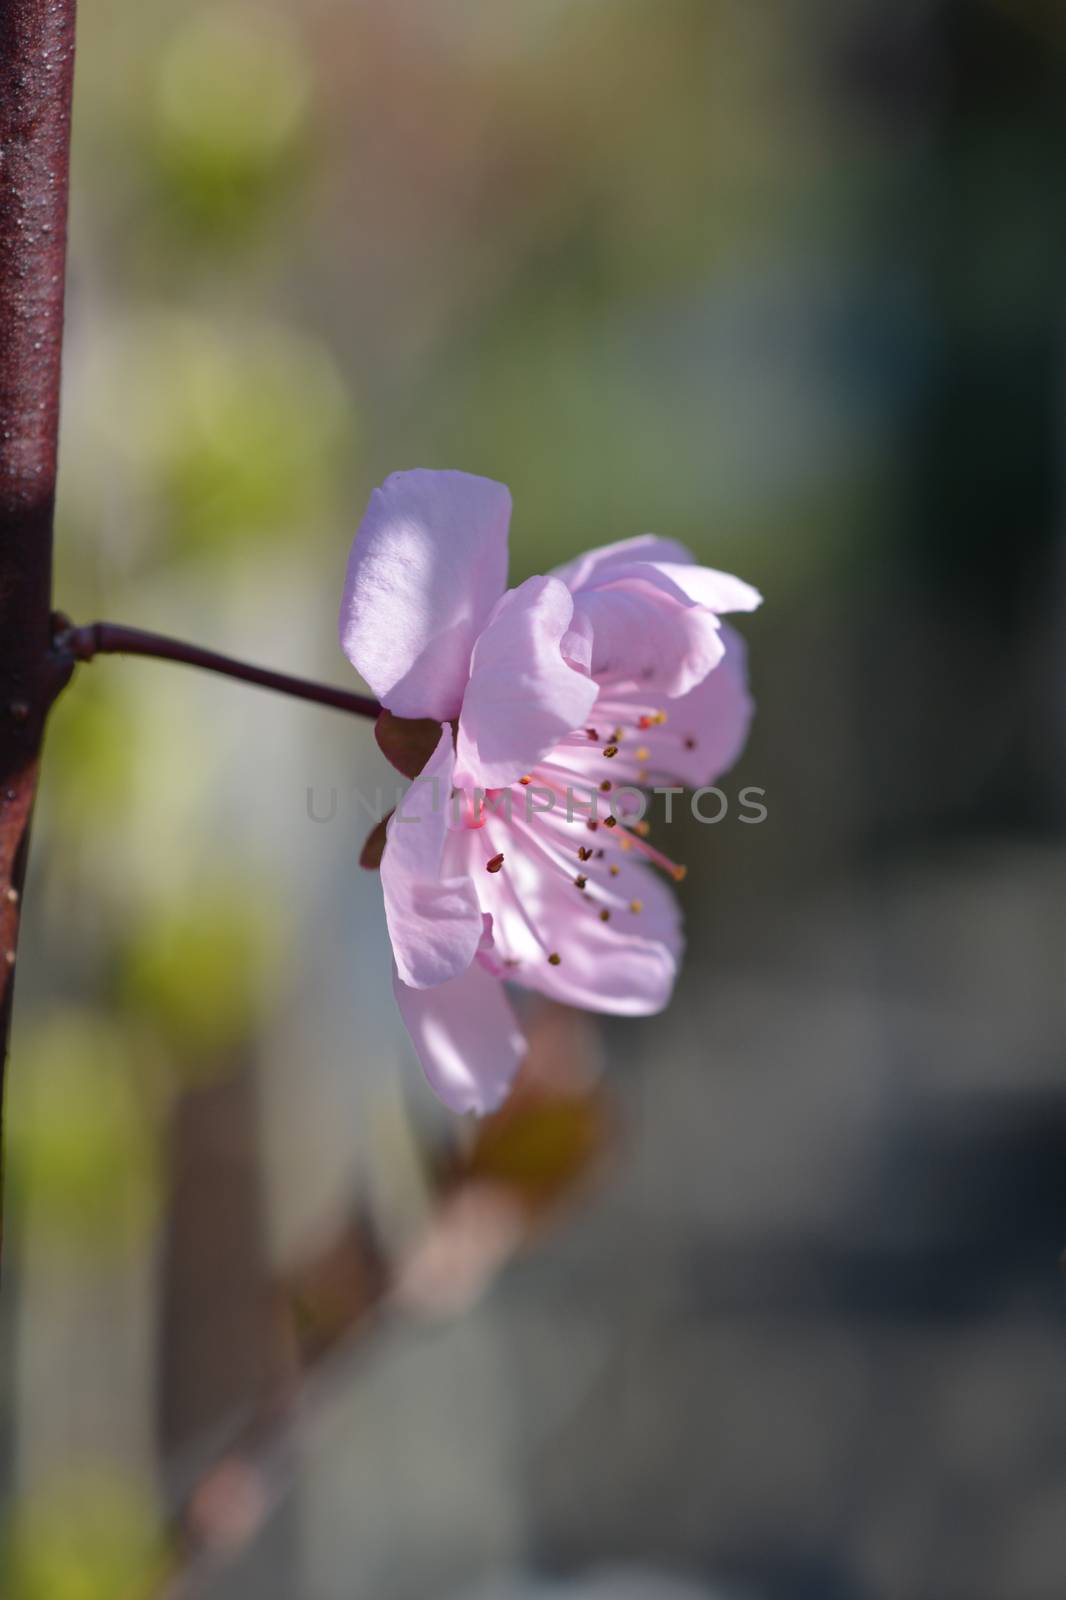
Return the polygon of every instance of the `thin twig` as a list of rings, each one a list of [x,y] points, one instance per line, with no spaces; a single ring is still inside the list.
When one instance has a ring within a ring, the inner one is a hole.
[[[338,688],[252,665],[177,639],[118,624],[98,622],[76,627],[58,613],[54,619],[54,646],[58,655],[74,662],[86,662],[105,654],[126,654],[171,661],[219,674],[307,701],[363,717],[376,718],[383,709],[375,699]]]

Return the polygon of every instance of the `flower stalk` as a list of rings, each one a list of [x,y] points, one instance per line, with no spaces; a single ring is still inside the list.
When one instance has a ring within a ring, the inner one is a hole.
[[[313,681],[259,667],[172,637],[118,624],[100,621],[77,627],[59,613],[53,617],[54,647],[58,659],[67,663],[88,662],[101,655],[126,654],[180,663],[354,715],[376,719],[382,710],[380,704],[372,698]]]

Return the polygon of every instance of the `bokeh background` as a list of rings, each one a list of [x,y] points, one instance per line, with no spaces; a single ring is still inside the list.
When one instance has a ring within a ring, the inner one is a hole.
[[[1063,527],[1066,474],[1066,19],[1057,0],[301,0],[301,4],[98,0],[81,17],[57,581],[64,609],[162,629],[281,668],[349,683],[334,624],[347,547],[370,488],[394,468],[455,465],[511,484],[516,579],[598,543],[653,529],[759,584],[768,602],[746,625],[759,710],[750,747],[725,789],[765,788],[766,823],[680,829],[690,958],[666,1016],[622,1025],[531,1010],[532,1067],[511,1111],[478,1129],[458,1126],[431,1101],[392,1009],[378,881],[356,865],[370,820],[356,796],[392,782],[366,724],[156,662],[102,660],[79,671],[50,728],[28,903],[8,1104],[5,1283],[0,1311],[2,1590],[7,1600],[532,1600],[1059,1600],[1066,1591],[1066,1194]]]

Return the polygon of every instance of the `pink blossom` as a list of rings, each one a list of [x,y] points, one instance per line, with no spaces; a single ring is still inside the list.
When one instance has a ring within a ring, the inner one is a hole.
[[[739,756],[751,717],[742,640],[719,620],[723,612],[754,610],[761,596],[738,578],[696,565],[683,546],[648,534],[589,552],[553,572],[505,590],[511,497],[503,485],[464,473],[420,470],[394,474],[373,495],[350,554],[340,620],[341,647],[389,712],[399,718],[432,719],[440,726],[435,748],[389,825],[380,867],[397,1002],[430,1085],[456,1111],[490,1112],[504,1098],[526,1048],[501,978],[573,1005],[620,1015],[655,1014],[669,1001],[682,951],[680,915],[669,881],[684,874],[635,827],[601,809],[619,785],[703,785],[720,775]],[[595,822],[589,814],[592,795],[602,803]]]

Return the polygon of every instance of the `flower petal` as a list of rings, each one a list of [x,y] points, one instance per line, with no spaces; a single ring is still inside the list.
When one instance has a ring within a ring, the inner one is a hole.
[[[449,720],[457,715],[465,688],[473,643],[505,586],[511,497],[507,487],[487,479],[455,471],[415,470],[392,475],[372,496],[350,553],[340,617],[341,648],[384,705],[399,717]]]
[[[719,632],[724,648],[723,660],[686,694],[665,702],[648,695],[646,687],[634,684],[607,687],[591,712],[591,722],[601,728],[619,728],[623,734],[609,773],[616,786],[624,784],[652,787],[673,783],[694,787],[713,783],[733,766],[746,742],[755,707],[747,687],[745,641],[731,626],[723,624]],[[559,750],[554,758],[594,789],[603,776],[602,747],[575,739]]]
[[[594,549],[554,569],[553,573],[575,593],[587,585],[608,574],[611,568],[635,562],[691,563],[694,559],[686,548],[675,541],[662,539],[652,534],[645,534]]]
[[[507,978],[568,1004],[620,1016],[658,1013],[670,1000],[683,946],[680,909],[671,888],[650,868],[609,842],[603,856],[581,861],[577,848],[607,834],[591,835],[580,816],[567,823],[564,810],[540,813],[528,824],[516,806],[509,831],[512,846],[499,874],[474,873],[482,908],[493,915],[494,960],[506,965]]]
[[[451,727],[443,726],[437,750],[389,820],[381,870],[386,919],[398,971],[403,982],[417,989],[438,985],[467,970],[482,938],[483,922],[472,880],[465,873],[444,877],[442,866],[455,761]]]
[[[681,564],[657,560],[650,563],[661,576],[675,585],[692,601],[716,613],[749,612],[756,610],[762,603],[762,595],[754,587],[734,575],[695,564]],[[636,575],[643,562],[629,568],[629,575]],[[611,577],[624,576],[624,572],[612,572]]]
[[[745,641],[734,629],[724,624],[720,634],[726,651],[720,664],[687,694],[670,703],[668,724],[651,730],[652,765],[690,788],[713,783],[736,763],[746,743],[755,705],[748,690]],[[659,734],[666,736],[661,756],[656,743]]]
[[[598,689],[591,679],[564,659],[560,645],[570,629],[575,602],[564,584],[554,577],[533,577],[503,597],[473,649],[470,678],[459,719],[458,762],[461,783],[490,788],[507,786],[525,773],[560,740],[583,722],[595,700]]]
[[[619,569],[624,575],[616,581],[583,589],[574,599],[575,613],[592,631],[591,671],[596,680],[639,683],[650,692],[671,697],[685,694],[719,663],[723,653],[717,617],[703,606],[694,603],[668,579],[662,578],[655,567],[648,565],[643,568]]]
[[[394,993],[426,1078],[435,1093],[452,1111],[484,1114],[495,1110],[505,1097],[527,1049],[502,984],[477,962],[460,976],[431,990],[407,987],[394,973]]]

